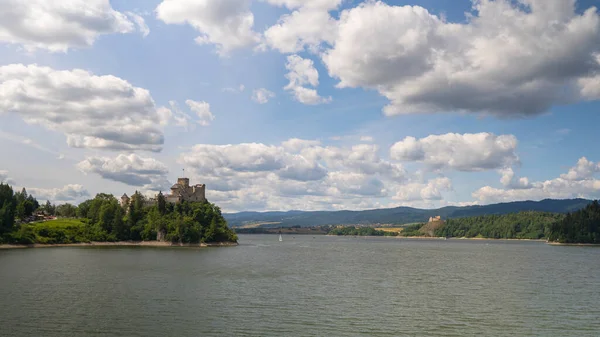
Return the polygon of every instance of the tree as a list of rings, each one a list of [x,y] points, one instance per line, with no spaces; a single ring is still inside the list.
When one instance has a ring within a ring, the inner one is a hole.
[[[9,232],[13,229],[15,212],[16,207],[14,201],[14,197],[12,188],[7,184],[0,183],[0,234]]]
[[[129,240],[130,230],[126,224],[123,220],[123,211],[121,207],[114,207],[114,211],[112,229],[114,234],[118,240]]]
[[[56,208],[56,214],[57,216],[66,217],[70,217],[68,218],[75,217],[77,214],[77,207],[74,206],[68,203],[60,205],[59,204]]]
[[[47,200],[45,206],[44,204],[43,210],[49,215],[55,215],[56,211],[56,206],[52,205],[49,200]]]
[[[99,218],[98,223],[101,228],[108,233],[112,232],[114,222],[115,212],[113,205],[110,203],[105,203],[100,207]]]
[[[157,197],[157,207],[160,214],[163,215],[166,213],[166,201],[164,196],[162,193],[162,191],[160,191]]]

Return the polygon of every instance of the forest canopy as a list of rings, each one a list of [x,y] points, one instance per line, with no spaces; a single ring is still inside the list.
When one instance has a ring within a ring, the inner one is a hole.
[[[600,244],[600,205],[598,201],[595,201],[585,208],[566,215],[562,220],[555,223],[550,227],[550,234],[548,238],[549,242],[571,243]]]
[[[0,242],[27,244],[34,243],[70,243],[100,241],[169,241],[175,243],[190,243],[237,242],[237,236],[228,226],[218,206],[208,202],[184,202],[176,204],[167,203],[160,192],[156,203],[149,203],[141,193],[136,192],[132,197],[130,202],[122,207],[113,195],[100,193],[94,198],[83,202],[78,206],[67,204],[55,206],[48,203],[40,208],[36,200],[22,193],[14,193],[8,185],[0,184]],[[47,214],[80,219],[75,222],[62,222],[62,226],[51,226],[51,220],[48,226],[26,222],[18,221],[21,214],[30,215],[38,208],[43,209]],[[34,207],[30,207],[28,203],[33,203]]]

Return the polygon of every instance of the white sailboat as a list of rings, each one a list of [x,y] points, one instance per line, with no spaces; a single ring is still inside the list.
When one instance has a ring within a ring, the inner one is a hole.
[[[282,242],[282,236],[280,233],[279,237],[279,241]]]

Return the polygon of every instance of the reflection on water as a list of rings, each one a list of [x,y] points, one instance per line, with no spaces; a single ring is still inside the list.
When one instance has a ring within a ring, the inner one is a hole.
[[[310,236],[284,236],[280,243],[277,235],[241,235],[239,247],[199,249],[183,248],[55,248],[0,251],[0,327],[2,336],[198,336],[202,335],[297,336],[315,335],[329,336],[600,336],[600,247],[557,247],[538,242],[412,240],[392,238],[365,238]]]

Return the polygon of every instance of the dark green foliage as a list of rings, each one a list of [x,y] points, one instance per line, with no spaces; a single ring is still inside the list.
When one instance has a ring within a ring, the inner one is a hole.
[[[23,224],[19,226],[18,225],[18,229],[10,234],[7,241],[14,244],[32,244],[36,242],[36,237],[34,232],[31,226]]]
[[[436,231],[435,235],[441,237],[465,237],[470,238],[477,237],[499,239],[540,239],[546,237],[552,224],[564,218],[563,214],[530,211],[501,215],[491,215],[463,218],[451,219],[447,220],[445,224]]]
[[[569,243],[577,243],[600,244],[600,205],[598,201],[594,201],[584,209],[568,214],[561,220],[551,225],[548,240],[552,242]]]
[[[416,224],[410,225],[404,228],[405,229],[401,232],[400,233],[401,236],[424,236],[424,233],[422,233],[418,230],[425,224],[419,223],[421,224]]]
[[[47,213],[45,214],[51,215],[55,215],[56,213],[56,206],[50,203],[50,201],[47,201],[45,205],[42,208],[43,211]]]
[[[63,204],[56,207],[56,215],[60,217],[62,217],[73,218],[77,216],[77,212],[78,208],[75,206],[68,203],[64,204]]]
[[[159,193],[157,197],[157,207],[160,214],[163,215],[166,213],[166,201],[164,196],[161,191]]]
[[[34,212],[39,206],[39,204],[36,199],[32,196],[27,194],[26,189],[24,188],[19,192],[14,193],[14,202],[16,206],[15,217],[21,220],[25,219],[27,217],[31,216]]]
[[[388,232],[375,229],[371,227],[358,227],[349,226],[345,227],[341,227],[337,228],[331,230],[328,234],[332,235],[345,236],[396,236],[399,234],[392,232]]]
[[[15,201],[12,188],[9,185],[0,183],[0,240],[2,240],[3,234],[7,233],[13,230],[14,220],[16,208]]]
[[[125,241],[156,240],[159,232],[163,234],[163,238],[176,243],[225,242],[237,242],[237,235],[229,228],[218,207],[210,203],[184,203],[175,205],[158,203],[147,207],[143,195],[137,192],[133,195],[127,209],[123,209],[111,194],[99,194],[93,199],[85,201],[76,208],[71,205],[61,205],[55,208],[48,202],[43,209],[53,209],[61,216],[79,216],[83,221],[65,219],[39,223],[14,226],[15,202],[12,191],[8,185],[0,185],[0,200],[4,206],[0,209],[0,239],[6,242],[23,244],[36,243],[58,244],[97,241]],[[27,202],[26,196],[22,201]]]

